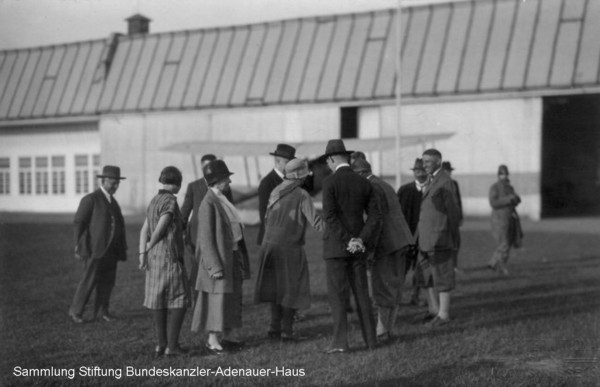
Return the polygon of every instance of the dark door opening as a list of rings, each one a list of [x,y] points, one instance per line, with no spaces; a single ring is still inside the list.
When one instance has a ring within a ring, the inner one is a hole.
[[[600,95],[584,95],[580,96],[565,96],[544,98],[542,144],[542,217],[596,215],[600,214]]]
[[[342,139],[347,138],[358,138],[358,124],[359,120],[358,113],[358,107],[342,107],[340,110],[340,133]]]

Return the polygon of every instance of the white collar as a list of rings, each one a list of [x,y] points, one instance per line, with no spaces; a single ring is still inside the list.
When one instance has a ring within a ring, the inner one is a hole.
[[[112,202],[111,197],[111,195],[102,187],[104,186],[100,186],[100,188],[102,192],[110,204]]]
[[[339,168],[344,167],[349,167],[349,164],[347,163],[342,163],[337,166],[336,167],[336,172]]]
[[[282,179],[284,179],[284,174],[281,172],[276,168],[272,169],[275,171],[278,176]]]

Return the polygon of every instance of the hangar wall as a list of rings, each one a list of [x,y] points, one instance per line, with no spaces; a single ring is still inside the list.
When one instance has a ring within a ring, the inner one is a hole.
[[[255,141],[282,142],[322,140],[324,150],[327,139],[340,137],[339,106],[331,104],[218,110],[114,116],[105,116],[99,121],[103,163],[114,163],[121,166],[128,179],[120,186],[119,199],[124,208],[131,211],[142,211],[158,188],[158,176],[163,166],[174,165],[182,170],[185,179],[178,199],[183,200],[186,185],[196,177],[191,155],[160,151],[163,146],[188,141]],[[487,197],[489,186],[495,182],[498,165],[504,163],[509,167],[513,184],[523,200],[518,212],[533,219],[540,218],[541,122],[541,98],[471,101],[403,105],[401,117],[403,134],[433,134],[443,132],[455,133],[450,139],[401,148],[402,183],[411,181],[410,167],[426,147],[434,146],[441,151],[445,159],[451,161],[455,169],[453,176],[459,182],[466,215],[482,216],[490,213]],[[360,107],[359,138],[394,136],[397,119],[395,105]],[[231,155],[216,155],[224,158],[234,175],[231,184],[239,186],[257,186],[260,177],[265,175],[272,167],[271,157],[267,155],[254,159]],[[376,174],[394,176],[394,151],[368,153]]]

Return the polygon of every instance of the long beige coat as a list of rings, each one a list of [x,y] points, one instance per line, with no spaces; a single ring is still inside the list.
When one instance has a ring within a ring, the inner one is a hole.
[[[196,285],[197,290],[209,293],[233,293],[233,257],[234,244],[230,221],[219,199],[213,191],[209,189],[199,209],[198,214],[199,227],[196,242],[196,258],[199,262],[199,267]],[[242,267],[244,271],[244,277],[249,276],[248,258],[244,249],[239,250],[243,255]],[[223,271],[223,278],[218,280],[209,277],[218,271]]]

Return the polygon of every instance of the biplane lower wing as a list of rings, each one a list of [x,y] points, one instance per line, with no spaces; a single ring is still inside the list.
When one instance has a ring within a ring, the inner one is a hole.
[[[257,185],[251,185],[248,158],[255,158],[267,156],[277,147],[277,142],[244,142],[222,141],[188,141],[167,145],[160,150],[187,154],[191,156],[195,174],[197,179],[201,173],[196,168],[197,163],[196,156],[207,154],[214,154],[219,157],[228,156],[239,156],[244,158],[245,171],[247,184],[246,188],[238,186],[233,190],[234,201],[238,204],[257,197]],[[314,175],[314,181],[312,194],[314,195],[320,191],[322,179],[330,173],[324,162],[317,160],[324,152],[327,141],[293,142],[285,142],[296,148],[296,156],[308,159]],[[382,138],[358,139],[343,139],[347,150],[360,151],[366,154],[394,149],[396,145],[396,137],[380,137]],[[401,136],[400,141],[401,147],[434,145],[436,141],[444,140],[451,137],[455,133],[441,133],[437,134],[425,134]],[[257,174],[255,181],[260,181],[260,171],[256,170]]]
[[[172,144],[162,148],[160,150],[199,155],[209,153],[224,156],[266,156],[276,148],[277,142],[244,142],[222,141],[188,141]],[[395,137],[382,137],[380,138],[358,139],[344,139],[345,147],[350,150],[361,151],[366,153],[387,150],[395,148],[396,141]],[[450,138],[455,133],[440,133],[438,134],[425,134],[401,136],[400,141],[401,147],[406,147],[426,144]],[[295,147],[297,156],[312,158],[320,156],[324,152],[326,141],[310,141],[306,142],[285,142],[288,144]]]

